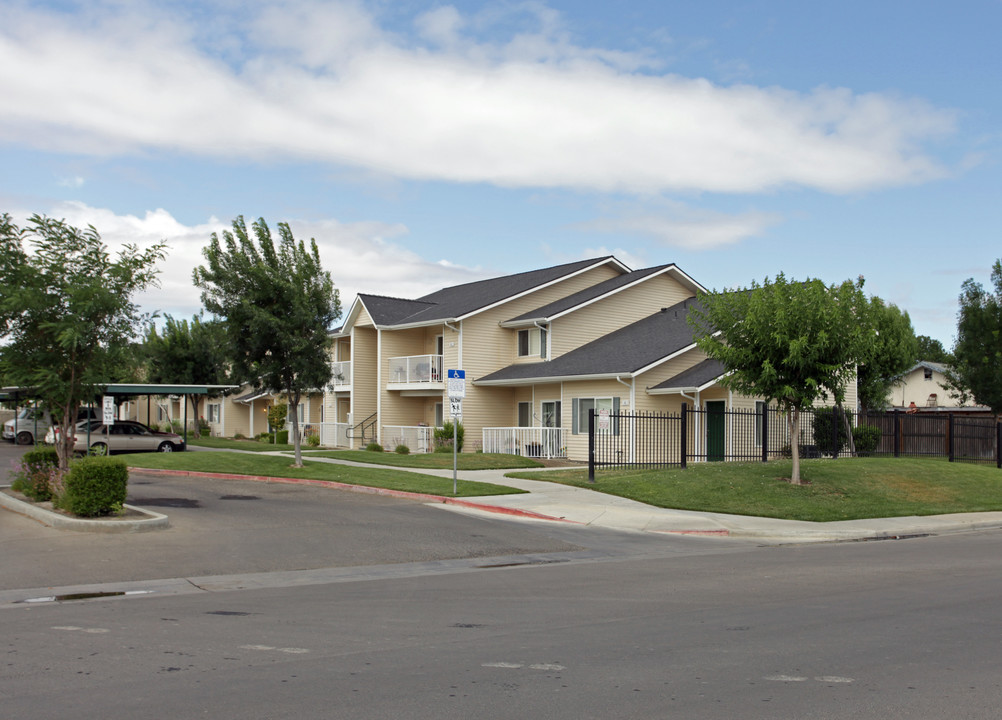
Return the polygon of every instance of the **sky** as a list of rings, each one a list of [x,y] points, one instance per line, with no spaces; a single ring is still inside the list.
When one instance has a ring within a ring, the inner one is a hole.
[[[611,253],[633,269],[674,263],[708,289],[731,289],[778,275],[836,283],[864,276],[864,290],[908,311],[915,331],[952,347],[960,286],[968,277],[989,286],[991,265],[1002,253],[1002,0],[844,0],[836,4],[778,0],[476,2],[293,0],[88,0],[0,1],[0,208],[22,224],[33,212],[96,228],[111,248],[167,242],[159,285],[138,298],[144,310],[188,318],[202,307],[191,276],[212,233],[224,232],[237,217],[289,223],[298,239],[315,238],[347,311],[357,292],[414,298],[447,286]]]

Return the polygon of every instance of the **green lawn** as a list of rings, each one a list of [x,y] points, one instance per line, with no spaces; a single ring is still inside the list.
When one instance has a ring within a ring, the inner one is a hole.
[[[1002,511],[1002,471],[991,465],[976,465],[921,458],[857,458],[851,459],[802,461],[802,478],[810,482],[809,486],[794,486],[783,480],[791,475],[790,461],[763,463],[703,463],[690,465],[688,469],[599,471],[594,485],[587,483],[587,470],[553,471],[542,473],[508,473],[514,477],[560,482],[637,500],[658,507],[814,521],[832,521],[869,518],[991,511]]]
[[[321,480],[437,495],[452,496],[453,482],[451,478],[443,478],[392,469],[360,467],[306,461],[304,469],[291,468],[292,458],[228,452],[183,452],[179,453],[154,453],[132,454],[121,456],[131,468],[152,468]],[[459,480],[457,497],[470,497],[519,493],[524,492],[513,488],[486,483]]]
[[[188,445],[208,448],[260,452],[294,450],[294,446],[290,444],[274,444],[259,442],[255,440],[237,440],[229,438],[220,438],[203,436],[197,439],[188,436]],[[306,449],[305,444],[302,449]]]
[[[392,466],[429,469],[453,469],[453,455],[449,453],[398,454],[393,452],[380,452],[344,450],[345,451],[311,451],[308,456],[333,458],[343,460]],[[460,453],[457,457],[458,470],[478,470],[524,468],[541,468],[543,464],[534,460],[515,455],[478,453]]]

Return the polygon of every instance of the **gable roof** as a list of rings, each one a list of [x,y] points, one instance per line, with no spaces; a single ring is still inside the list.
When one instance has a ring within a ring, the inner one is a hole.
[[[665,394],[689,391],[701,391],[712,385],[727,372],[725,366],[719,360],[708,358],[688,369],[648,389],[649,394]]]
[[[670,273],[694,294],[706,290],[673,264],[668,264],[629,272],[597,284],[501,323],[502,327],[511,327],[552,320],[564,314],[657,276]]]
[[[460,320],[577,274],[608,264],[622,274],[630,273],[629,268],[610,255],[448,287],[413,300],[360,293],[340,331],[344,333],[354,322],[362,305],[378,327],[414,327]]]
[[[693,332],[686,320],[689,310],[700,305],[695,299],[687,299],[575,349],[551,361],[515,364],[475,380],[477,385],[517,385],[532,381],[554,381],[560,379],[580,379],[626,375],[633,376],[693,348]]]

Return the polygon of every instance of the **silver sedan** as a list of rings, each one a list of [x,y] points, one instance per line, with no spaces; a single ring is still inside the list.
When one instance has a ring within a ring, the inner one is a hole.
[[[89,447],[92,454],[103,454],[123,452],[142,452],[146,451],[169,452],[185,450],[184,438],[174,433],[154,431],[144,424],[133,421],[117,421],[109,426],[90,420]],[[88,421],[76,424],[74,451],[83,453],[88,451]],[[45,441],[51,444],[55,442],[55,434],[51,429]]]

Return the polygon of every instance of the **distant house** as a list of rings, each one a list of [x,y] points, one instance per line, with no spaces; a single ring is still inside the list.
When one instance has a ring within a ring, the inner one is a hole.
[[[943,364],[929,361],[920,361],[911,368],[900,375],[893,384],[890,399],[891,405],[898,408],[909,409],[913,403],[915,408],[952,408],[961,407],[960,401],[952,396],[946,378],[949,367]]]
[[[466,395],[461,408],[467,451],[508,452],[583,460],[587,457],[587,412],[648,411],[678,413],[682,404],[714,412],[726,409],[762,407],[759,399],[735,395],[717,384],[725,369],[696,347],[687,316],[703,287],[673,264],[632,271],[612,255],[446,288],[414,300],[362,294],[352,304],[343,327],[334,332],[333,380],[324,397],[322,443],[358,448],[376,440],[389,449],[402,443],[414,451],[428,451],[432,444],[432,430],[450,419],[446,374],[452,368],[466,371]],[[708,446],[725,443],[726,428],[721,424],[699,430]],[[856,387],[847,388],[846,405],[855,406]],[[630,431],[615,424],[604,430],[617,434]]]

